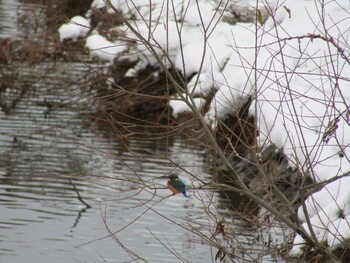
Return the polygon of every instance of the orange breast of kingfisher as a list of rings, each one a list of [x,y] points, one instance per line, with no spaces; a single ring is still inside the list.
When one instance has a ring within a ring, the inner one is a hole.
[[[181,192],[171,186],[169,182],[167,182],[167,186],[169,190],[170,190],[175,194],[181,193]]]

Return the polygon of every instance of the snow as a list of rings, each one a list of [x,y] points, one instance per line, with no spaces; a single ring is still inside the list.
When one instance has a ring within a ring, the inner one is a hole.
[[[278,8],[277,13],[278,24],[276,28],[270,18],[266,23],[266,30],[270,30],[268,35],[262,35],[260,44],[267,47],[260,49],[257,65],[258,70],[262,73],[257,82],[259,95],[256,102],[257,108],[251,108],[251,114],[257,115],[260,135],[259,140],[261,145],[267,145],[272,142],[282,149],[289,159],[291,164],[301,169],[306,174],[310,174],[316,182],[321,182],[344,174],[350,171],[350,133],[350,126],[345,116],[349,109],[350,99],[349,94],[350,66],[339,54],[337,48],[321,39],[314,39],[306,38],[285,42],[280,47],[277,40],[294,36],[300,36],[310,34],[325,35],[319,18],[320,7],[313,2],[296,2],[292,5],[288,1],[282,5],[287,5],[291,12],[291,16],[279,14],[285,12],[285,8]],[[312,229],[320,242],[326,241],[328,245],[339,245],[341,238],[349,238],[350,198],[348,187],[350,183],[350,177],[345,177],[328,184],[319,191],[309,196],[306,201],[307,214],[300,207],[298,212],[299,218],[305,222],[308,215],[310,219]],[[348,52],[350,40],[349,22],[349,2],[337,3],[333,1],[326,4],[325,28],[336,39],[339,46]],[[294,241],[294,246],[290,254],[294,256],[301,255],[304,242],[298,234]],[[339,118],[338,126],[328,142],[324,142],[323,137],[329,126],[336,118]],[[342,82],[335,88],[335,79],[341,76]],[[308,225],[304,222],[303,227],[310,233]],[[335,61],[333,69],[331,61]]]
[[[61,25],[59,29],[58,29],[60,41],[62,42],[67,39],[77,40],[80,37],[85,37],[90,30],[90,24],[87,19],[81,16],[74,16],[68,23]]]
[[[203,39],[193,42],[190,40],[184,43],[183,52],[178,52],[175,61],[175,66],[183,72],[185,76],[189,76],[199,71],[208,71],[210,70],[215,71],[219,71],[220,69],[228,59],[232,51],[226,46],[226,37],[218,34],[213,34],[207,41],[206,45],[209,47],[206,53],[203,48],[205,44]],[[203,38],[202,34],[199,30],[195,33]]]
[[[297,214],[304,223],[309,216],[313,231],[320,241],[324,241],[333,248],[339,246],[346,238],[350,238],[350,196],[349,191],[350,177],[336,178],[350,171],[350,125],[349,121],[350,89],[350,66],[338,48],[345,51],[345,56],[349,57],[350,29],[350,5],[348,0],[326,0],[323,11],[318,1],[291,0],[259,2],[259,9],[266,5],[274,15],[255,31],[254,23],[230,25],[218,21],[219,15],[213,1],[198,0],[200,9],[196,6],[196,1],[175,1],[174,9],[167,12],[162,0],[152,1],[152,12],[143,0],[134,1],[116,0],[111,2],[120,12],[135,19],[130,21],[142,37],[150,41],[154,50],[164,64],[168,66],[173,65],[186,76],[193,76],[187,86],[189,94],[203,97],[194,99],[195,106],[199,108],[205,103],[205,97],[211,92],[217,90],[205,116],[206,122],[215,128],[217,118],[223,118],[229,113],[239,108],[250,95],[255,99],[249,112],[256,117],[259,128],[259,143],[261,147],[273,143],[283,150],[291,165],[298,168],[305,174],[311,175],[317,183],[334,178],[332,182],[308,197],[305,203],[307,216],[301,207]],[[155,66],[159,63],[147,46],[133,32],[122,26],[114,29],[124,33],[126,38],[137,40],[137,45],[129,45],[122,39],[112,42],[93,31],[86,39],[86,45],[92,55],[110,61],[128,51],[132,60],[136,53],[140,62],[127,73],[133,77],[139,69],[149,64]],[[60,40],[71,38],[75,39],[88,33],[69,24],[66,29],[60,29]],[[175,117],[183,112],[192,111],[188,105],[176,97],[168,101]],[[294,257],[302,254],[304,240],[298,234],[294,240],[294,245],[290,253]],[[92,8],[102,8],[106,3],[102,0],[93,0]],[[331,133],[332,123],[338,119],[336,128]],[[153,17],[152,21],[142,20],[142,16]],[[309,234],[312,233],[305,222],[303,226]],[[183,21],[181,25],[176,23],[175,19]],[[164,57],[164,51],[168,53],[168,58]],[[115,12],[108,6],[109,13]],[[183,7],[188,7],[185,13]],[[255,48],[257,42],[260,48]],[[325,37],[331,40],[327,42]]]
[[[126,44],[122,41],[116,41],[112,42],[108,40],[104,37],[100,35],[96,32],[93,32],[91,35],[86,38],[86,42],[85,46],[90,50],[90,55],[93,57],[99,58],[100,60],[112,62],[116,56],[127,50]]]
[[[283,149],[291,164],[301,169],[306,174],[310,174],[316,182],[321,182],[344,174],[350,171],[350,147],[350,126],[345,117],[350,103],[349,91],[350,67],[339,54],[337,48],[321,39],[313,39],[305,38],[284,43],[279,47],[278,39],[310,34],[325,35],[319,16],[320,7],[309,1],[287,6],[291,11],[291,18],[278,13],[285,12],[284,8],[277,9],[279,24],[276,29],[271,19],[266,22],[267,31],[271,28],[268,35],[262,37],[261,44],[269,47],[259,49],[258,67],[263,76],[258,79],[257,83],[259,94],[257,100],[257,108],[251,108],[251,114],[255,114],[258,119],[260,135],[259,140],[261,145],[266,145],[272,142]],[[328,184],[319,191],[309,196],[306,201],[306,214],[301,207],[298,212],[299,218],[305,222],[307,216],[310,218],[312,229],[320,242],[324,241],[334,248],[345,238],[349,238],[350,198],[348,187],[350,183],[350,177],[345,177]],[[348,2],[339,3],[333,2],[326,3],[325,27],[343,49],[349,50],[350,37],[349,25],[350,15],[346,10],[350,7]],[[292,256],[301,256],[304,241],[298,234],[293,241],[295,245],[291,251]],[[339,117],[338,127],[327,143],[322,138],[328,128],[328,124],[332,122]],[[343,81],[335,88],[335,79],[340,75]],[[308,225],[304,222],[303,227],[310,233]],[[332,61],[335,61],[335,67],[332,69]],[[280,54],[281,49],[285,57]]]
[[[180,113],[192,112],[192,111],[188,104],[187,104],[182,100],[174,98],[169,101],[169,104],[173,111],[172,115],[176,118],[177,117],[178,117]],[[195,98],[193,99],[195,107],[199,108],[198,109],[202,108],[203,105],[204,107],[205,101],[203,98]],[[182,94],[185,96],[186,96],[186,94]]]
[[[190,94],[194,96],[199,95],[203,97],[207,97],[212,90],[212,89],[216,89],[223,84],[225,80],[221,78],[222,76],[220,72],[212,72],[208,71],[210,72],[203,72],[199,74],[195,74],[191,79],[187,85],[187,88]]]
[[[244,102],[244,97],[247,97],[252,88],[250,84],[244,76],[245,76],[244,70],[240,69],[232,70],[231,76],[221,85],[219,89],[216,93],[211,103],[208,111],[205,116],[205,118],[208,124],[211,124],[212,128],[215,128],[217,119],[224,119],[226,115],[233,111],[238,110]]]

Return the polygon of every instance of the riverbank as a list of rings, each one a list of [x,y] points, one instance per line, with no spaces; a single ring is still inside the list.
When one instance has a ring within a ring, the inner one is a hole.
[[[164,6],[158,5],[150,12],[147,6],[130,6],[123,2],[112,1],[116,7],[106,6],[104,1],[94,1],[85,19],[93,17],[94,12],[103,12],[107,15],[114,14],[118,20],[111,28],[101,27],[106,21],[94,22],[94,30],[86,32],[86,43],[91,55],[115,65],[127,59],[130,67],[116,70],[117,76],[108,79],[106,87],[108,97],[118,97],[106,111],[106,116],[117,114],[113,120],[131,127],[132,123],[126,117],[142,122],[142,116],[153,116],[142,123],[153,126],[174,123],[183,112],[197,113],[202,110],[206,123],[218,133],[221,148],[238,159],[253,155],[255,165],[260,164],[258,153],[272,142],[282,151],[288,163],[286,168],[299,171],[302,208],[298,211],[299,219],[303,221],[303,237],[297,235],[291,255],[300,256],[305,246],[303,239],[310,235],[316,243],[325,241],[332,250],[338,247],[341,234],[347,223],[347,214],[342,214],[349,202],[344,186],[350,162],[344,162],[343,158],[347,159],[349,149],[346,135],[348,131],[348,97],[343,90],[348,84],[347,41],[340,41],[348,29],[344,24],[347,15],[343,6],[336,3],[327,4],[327,15],[337,15],[330,20],[317,14],[326,6],[310,3],[298,2],[294,7],[273,5],[266,7],[271,16],[265,21],[261,15],[263,7],[257,13],[258,23],[217,22],[228,13],[203,2],[200,6],[190,5],[185,8],[180,4],[173,7],[170,15],[164,11]],[[142,71],[152,83],[170,67],[175,69],[160,86],[165,92],[158,94],[144,92],[150,84],[145,80],[133,82]],[[310,12],[326,25],[322,32],[308,16]],[[61,34],[61,40],[85,36],[73,30],[73,35]],[[318,183],[314,187],[309,188],[307,177]],[[253,101],[248,111],[244,107],[252,95]],[[120,12],[129,26],[120,25]],[[269,182],[268,171],[261,170],[265,180]],[[146,17],[156,17],[160,19],[147,23]],[[322,61],[330,61],[334,67],[329,69]],[[342,65],[341,73],[335,70],[337,62]],[[151,109],[157,109],[155,114],[143,114]],[[314,203],[313,199],[322,200],[322,205]],[[132,85],[125,87],[123,82],[131,81]],[[251,126],[243,137],[242,130],[246,131],[247,124]],[[317,192],[322,182],[326,182],[321,191]],[[323,208],[327,206],[327,212],[319,212]],[[177,82],[170,79],[175,75]],[[333,80],[337,83],[334,90]],[[248,113],[239,116],[239,112]],[[334,54],[340,54],[333,59]],[[334,227],[335,221],[339,227]],[[142,82],[148,83],[143,87]]]
[[[120,140],[109,127],[98,125],[96,119],[86,117],[95,113],[95,104],[99,96],[97,92],[104,84],[104,66],[93,62],[84,50],[84,40],[58,47],[58,33],[50,35],[51,29],[43,36],[16,24],[18,10],[25,10],[35,22],[40,19],[32,14],[45,14],[46,6],[38,4],[25,4],[11,0],[0,3],[0,26],[5,15],[12,15],[13,24],[0,34],[12,41],[8,62],[0,65],[0,102],[0,211],[1,245],[0,262],[20,263],[24,261],[41,263],[50,262],[55,263],[75,261],[84,262],[126,262],[136,260],[134,255],[139,253],[147,262],[164,263],[164,258],[169,262],[178,262],[177,254],[194,262],[204,262],[214,258],[212,251],[213,242],[190,232],[180,226],[184,223],[195,225],[197,230],[209,235],[217,219],[209,221],[202,202],[227,205],[213,190],[197,191],[195,197],[201,196],[201,201],[194,197],[193,189],[189,190],[191,197],[187,199],[178,196],[170,197],[164,181],[158,178],[176,168],[175,164],[179,164],[191,173],[200,175],[201,180],[210,180],[203,150],[180,136],[150,140],[138,139]],[[259,256],[259,251],[266,251],[263,243],[254,241],[254,253],[250,248],[249,257],[271,259],[271,254]],[[211,207],[211,211],[219,218],[241,222],[239,217]],[[251,226],[243,222],[233,226],[236,233],[252,233]],[[244,241],[236,248],[242,250],[241,256],[252,246],[250,240]],[[108,233],[107,228],[118,232],[117,238],[125,247],[119,246]],[[23,55],[18,51],[29,43],[33,43],[31,50]],[[159,241],[170,243],[176,254],[172,254]],[[32,59],[36,47],[43,51],[38,59]],[[189,186],[192,182],[184,172],[179,175]],[[158,214],[148,209],[147,205],[151,206]],[[53,55],[46,54],[52,50]],[[129,253],[124,252],[126,246]]]

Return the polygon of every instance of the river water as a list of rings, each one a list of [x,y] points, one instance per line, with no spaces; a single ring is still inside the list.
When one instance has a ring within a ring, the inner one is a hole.
[[[225,219],[227,229],[231,234],[229,239],[221,238],[221,243],[235,247],[238,262],[286,262],[272,255],[266,240],[267,231],[244,219],[215,192],[210,190],[194,190],[197,181],[191,174],[206,182],[211,181],[212,175],[206,161],[206,154],[204,150],[180,136],[156,140],[136,139],[121,141],[113,137],[111,131],[104,129],[86,117],[86,113],[93,112],[96,92],[80,83],[90,81],[97,72],[103,72],[103,65],[96,64],[86,56],[80,61],[47,60],[31,65],[22,61],[12,61],[1,69],[0,154],[0,262],[34,262],[38,263],[79,262],[213,262],[218,249],[209,245],[215,238],[211,237],[218,222]],[[1,0],[0,5],[0,37],[27,41],[30,31],[30,21],[23,26],[18,22],[23,13],[42,14],[46,6],[19,3],[11,0]],[[169,192],[164,186],[166,182],[158,177],[175,170],[190,187],[188,199],[182,196],[169,196]],[[275,231],[273,239],[283,234],[281,228],[268,226]],[[15,77],[10,82],[3,82],[10,76]]]

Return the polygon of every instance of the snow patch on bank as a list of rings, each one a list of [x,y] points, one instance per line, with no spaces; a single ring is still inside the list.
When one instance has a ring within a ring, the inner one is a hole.
[[[75,41],[80,37],[85,37],[90,30],[90,25],[89,21],[85,18],[81,16],[74,16],[69,22],[60,26],[58,30],[59,34],[60,41],[63,42],[64,40],[71,39]]]
[[[116,41],[112,42],[108,40],[104,37],[100,35],[96,32],[93,32],[91,35],[86,38],[86,42],[85,46],[90,50],[90,55],[103,61],[105,61],[112,62],[116,56],[127,50],[126,44],[122,41]]]
[[[169,100],[169,104],[172,109],[172,113],[175,118],[176,118],[180,115],[179,114],[187,112],[192,112],[192,110],[190,106],[185,102],[182,100],[178,98],[177,99],[173,99]],[[193,100],[193,104],[197,109],[201,109],[204,105],[205,103],[205,99],[201,98],[194,98]],[[182,94],[185,96],[186,96],[186,94]]]

